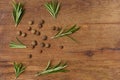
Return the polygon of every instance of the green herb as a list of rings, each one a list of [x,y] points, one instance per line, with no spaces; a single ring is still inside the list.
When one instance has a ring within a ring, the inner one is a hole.
[[[14,62],[14,66],[15,74],[16,77],[15,80],[24,72],[26,67],[21,63],[18,63]]]
[[[12,48],[26,48],[26,44],[25,46],[16,36],[17,43],[13,41],[10,42],[9,47]]]
[[[62,29],[54,36],[51,38],[58,38],[66,36],[70,38],[75,41],[75,39],[73,39],[70,35],[74,33],[80,29],[80,27],[78,27],[75,25],[73,26],[69,29],[68,30]]]
[[[22,4],[19,2],[17,3],[13,0],[13,4],[12,2],[13,8],[13,18],[15,22],[15,27],[17,27],[17,26],[20,22],[24,13],[24,11],[23,4]]]
[[[45,3],[45,6],[46,8],[53,17],[56,18],[60,9],[60,3],[56,0],[52,0],[52,1]]]
[[[62,64],[61,60],[57,65],[53,66],[51,66],[51,61],[49,61],[46,68],[44,68],[46,69],[41,72],[39,72],[35,75],[38,76],[48,74],[59,72],[65,72],[69,70],[67,70],[63,69],[67,67],[67,63]]]

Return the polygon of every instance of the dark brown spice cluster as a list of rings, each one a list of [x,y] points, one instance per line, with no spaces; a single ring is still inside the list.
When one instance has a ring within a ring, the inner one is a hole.
[[[43,53],[43,48],[50,48],[52,45],[49,43],[45,41],[49,40],[47,35],[41,35],[41,31],[39,29],[43,28],[45,21],[43,19],[39,21],[41,22],[38,23],[38,29],[33,28],[32,26],[34,25],[34,21],[32,20],[28,21],[28,25],[29,25],[27,29],[30,33],[37,36],[41,36],[41,40],[43,41],[39,42],[38,40],[32,40],[30,44],[32,50],[33,49],[37,46],[37,45],[41,47],[40,53]],[[16,34],[19,35],[17,36],[27,37],[27,33],[25,32],[23,32],[19,30],[19,32],[18,30]],[[53,26],[52,29],[54,31],[58,31],[62,29],[59,27]],[[62,44],[61,46],[58,47],[61,49],[63,49],[64,48]],[[31,55],[30,53],[29,58],[32,58],[32,54]]]

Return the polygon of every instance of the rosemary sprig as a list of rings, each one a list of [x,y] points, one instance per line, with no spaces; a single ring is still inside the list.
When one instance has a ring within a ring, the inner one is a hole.
[[[65,72],[69,70],[64,70],[66,69],[63,69],[67,67],[67,63],[62,64],[61,60],[57,65],[53,66],[51,66],[51,61],[49,61],[46,68],[41,72],[39,72],[34,76],[38,76],[48,74],[59,72]]]
[[[20,22],[24,13],[24,11],[23,4],[22,4],[19,2],[17,3],[13,0],[12,4],[13,8],[13,13],[12,13],[15,24],[15,27],[17,27],[17,26]]]
[[[26,67],[21,63],[18,63],[14,62],[14,66],[15,74],[16,77],[15,80],[24,72]]]
[[[12,48],[27,48],[25,44],[23,44],[16,36],[17,43],[13,41],[10,42],[9,47]]]
[[[56,18],[60,9],[60,3],[56,0],[52,0],[52,1],[45,3],[45,6],[49,13],[55,18]]]
[[[78,27],[75,25],[73,26],[69,29],[68,30],[62,29],[54,36],[50,38],[54,38],[52,39],[57,38],[58,38],[66,36],[72,39],[72,40],[76,40],[74,39],[70,36],[70,35],[74,33],[80,29],[80,27]]]

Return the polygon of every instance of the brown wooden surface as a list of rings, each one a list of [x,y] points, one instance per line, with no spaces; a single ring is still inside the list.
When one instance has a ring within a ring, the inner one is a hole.
[[[27,67],[26,71],[17,79],[20,80],[120,80],[120,0],[59,0],[62,4],[62,6],[59,14],[57,18],[58,19],[53,19],[46,10],[43,5],[47,0],[20,0],[21,2],[25,2],[25,6],[26,12],[20,24],[17,29],[14,27],[14,23],[12,17],[12,11],[11,0],[0,0],[0,80],[14,80],[15,74],[14,76],[13,62],[15,61],[24,63]],[[47,35],[50,37],[55,34],[55,32],[51,30],[52,26],[61,26],[63,27],[67,25],[69,26],[73,25],[76,24],[80,26],[83,25],[88,25],[86,26],[82,26],[80,30],[76,33],[72,35],[75,38],[81,43],[77,44],[73,42],[73,41],[66,37],[58,39],[52,40],[50,38],[45,42],[51,43],[52,47],[48,49],[44,47],[44,51],[41,55],[40,52],[41,49],[39,45],[34,49],[29,48],[29,44],[32,40],[37,40],[38,42],[42,42],[41,37],[43,35]],[[60,60],[68,61],[69,68],[68,66],[67,69],[71,71],[70,72],[64,73],[58,73],[44,76],[36,77],[34,75],[36,72],[42,70],[50,59],[52,59],[54,64],[58,62]],[[27,49],[10,49],[9,47],[9,43],[11,40],[15,40],[16,35],[16,31],[19,31],[17,30],[22,30],[23,32],[27,32],[28,36],[25,38],[19,37],[28,47]],[[29,20],[34,20],[35,24],[31,27],[38,30],[37,25],[41,19],[44,19],[45,21],[44,27],[40,30],[41,32],[42,33],[40,37],[32,35],[27,31],[28,23]],[[62,50],[57,46],[62,45],[60,44],[64,45],[64,49]],[[29,53],[33,55],[32,59],[29,59],[28,57]]]

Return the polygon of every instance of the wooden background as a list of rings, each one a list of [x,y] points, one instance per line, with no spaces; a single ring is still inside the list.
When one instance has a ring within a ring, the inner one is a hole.
[[[0,0],[0,80],[14,80],[15,76],[14,74],[13,63],[15,61],[24,63],[27,67],[26,71],[17,79],[20,80],[120,80],[120,0],[59,0],[62,4],[60,12],[57,18],[58,19],[53,19],[51,15],[46,11],[43,4],[48,0],[19,0],[20,2],[24,2],[25,6],[26,12],[20,24],[16,29],[14,26],[14,22],[12,16],[12,11],[11,0]],[[79,44],[74,43],[73,41],[66,37],[58,39],[51,40],[50,37],[56,33],[57,32],[55,32],[51,30],[52,26],[58,26],[63,27],[67,25],[69,26],[76,24],[83,27],[76,33],[71,36],[75,36],[73,37],[79,40]],[[59,60],[68,61],[68,65],[70,65],[66,68],[71,71],[70,72],[64,73],[59,73],[48,75],[37,77],[33,75],[38,71],[43,70],[49,60],[53,60],[53,64],[57,63]],[[9,43],[11,40],[15,40],[17,30],[22,30],[22,31],[27,33],[29,35],[25,38],[19,37],[19,39],[25,43],[28,47],[27,49],[10,49],[9,47]],[[31,34],[27,30],[28,25],[28,21],[33,20],[34,20],[35,24],[31,27],[38,30],[37,25],[41,19],[44,19],[45,21],[44,27],[40,30],[42,34],[39,37]],[[41,49],[39,45],[34,49],[31,49],[29,46],[31,41],[36,39],[39,43],[42,42],[41,37],[42,35],[46,35],[50,38],[44,42],[49,43],[51,43],[51,48],[43,48],[44,52],[40,53]],[[60,44],[64,45],[64,49],[63,50],[59,49]],[[28,57],[29,53],[30,54],[34,55],[33,56],[30,60]]]

